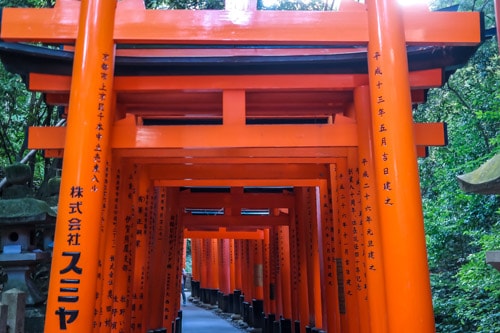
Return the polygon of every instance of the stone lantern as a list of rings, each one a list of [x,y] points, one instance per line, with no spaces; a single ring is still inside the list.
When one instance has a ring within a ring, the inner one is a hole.
[[[6,167],[7,185],[3,190],[0,202],[0,264],[9,278],[4,286],[4,290],[16,288],[26,292],[27,297],[26,301],[27,305],[42,303],[46,297],[34,282],[31,276],[36,265],[50,262],[51,254],[43,236],[43,230],[52,230],[54,226],[56,213],[45,201],[34,199],[32,194],[27,184],[31,175],[29,166],[19,164]]]
[[[461,189],[466,192],[481,194],[500,194],[500,154],[496,154],[495,156],[487,161],[477,169],[469,173],[457,176]],[[500,250],[490,251],[486,252],[486,262],[500,271]]]

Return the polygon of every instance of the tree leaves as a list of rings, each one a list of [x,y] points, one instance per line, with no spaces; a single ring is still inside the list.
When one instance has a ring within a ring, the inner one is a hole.
[[[457,185],[456,175],[472,171],[499,150],[500,120],[500,76],[496,40],[490,40],[480,47],[476,54],[465,67],[456,71],[443,88],[429,90],[427,103],[418,107],[414,114],[416,121],[446,121],[449,143],[446,147],[432,147],[428,158],[419,161],[425,223],[437,332],[499,332],[500,294],[500,273],[485,263],[484,258],[486,250],[500,249],[500,234],[499,197],[464,193]]]

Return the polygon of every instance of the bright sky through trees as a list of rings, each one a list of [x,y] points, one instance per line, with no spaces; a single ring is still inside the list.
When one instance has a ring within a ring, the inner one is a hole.
[[[428,0],[398,0],[399,3],[403,5],[407,5],[422,4],[427,3],[430,1]],[[280,1],[278,0],[263,0],[262,2],[264,7],[269,7],[275,5]],[[309,0],[302,0],[303,3],[307,4],[311,1]],[[339,0],[334,0],[337,1]]]

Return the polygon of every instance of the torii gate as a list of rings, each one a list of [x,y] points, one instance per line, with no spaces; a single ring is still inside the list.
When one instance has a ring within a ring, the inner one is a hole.
[[[366,6],[345,1],[339,12],[279,12],[247,10],[205,11],[147,11],[140,0],[59,0],[53,9],[3,9],[1,38],[11,42],[35,41],[75,46],[74,55],[70,50],[50,64],[51,55],[28,46],[2,45],[2,58],[11,70],[24,73],[29,89],[46,93],[48,103],[68,106],[67,128],[31,128],[30,148],[46,149],[47,156],[64,156],[64,161],[45,332],[138,332],[172,326],[178,309],[183,236],[193,237],[193,276],[208,288],[241,289],[246,300],[264,299],[264,311],[299,321],[301,330],[308,326],[331,332],[433,332],[434,326],[416,160],[426,146],[445,144],[444,124],[413,124],[410,104],[424,101],[425,89],[442,85],[443,69],[461,62],[459,45],[474,46],[481,42],[479,13],[430,12],[423,10],[402,11],[393,0],[368,0]],[[228,187],[228,194],[199,194],[194,188]],[[223,208],[223,215],[197,217],[192,210]],[[292,189],[272,194],[248,193],[249,187]],[[247,216],[244,209],[270,209],[269,216]],[[135,48],[115,49],[120,44],[134,44]],[[50,63],[40,68],[35,65],[43,58]],[[72,72],[63,67],[73,59]],[[169,126],[158,125],[168,119]],[[160,43],[165,48],[150,48]]]

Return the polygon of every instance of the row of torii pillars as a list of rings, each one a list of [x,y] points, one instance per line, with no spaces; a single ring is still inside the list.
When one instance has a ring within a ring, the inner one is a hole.
[[[443,129],[435,135],[417,130],[412,120],[410,86],[411,76],[408,72],[403,21],[397,1],[379,0],[367,1],[367,28],[360,33],[368,42],[368,82],[353,88],[354,102],[345,113],[346,128],[354,127],[354,146],[298,147],[308,152],[294,159],[294,144],[280,143],[282,150],[273,148],[274,143],[263,144],[275,156],[261,156],[258,163],[243,154],[234,158],[224,155],[223,168],[217,164],[186,166],[180,172],[178,164],[155,164],[153,155],[121,156],[111,137],[121,129],[125,141],[131,128],[124,126],[130,119],[116,120],[117,104],[114,91],[115,13],[130,6],[130,21],[138,12],[137,1],[82,0],[80,7],[64,149],[64,160],[45,328],[45,332],[141,332],[162,327],[173,329],[180,305],[180,270],[183,264],[184,238],[192,238],[193,278],[202,288],[217,289],[226,294],[238,289],[247,301],[263,299],[264,312],[299,321],[303,332],[306,325],[330,332],[434,332],[434,325],[416,159],[418,147],[443,143]],[[224,93],[223,125],[244,131],[244,91],[227,89]],[[441,41],[423,35],[421,41],[461,43],[472,44],[480,41],[479,33],[464,36],[462,29],[437,33],[454,37]],[[224,217],[216,216],[210,224],[186,213],[186,208],[217,208],[223,201]],[[230,193],[207,195],[191,192],[191,187],[230,187]],[[270,217],[241,216],[241,208],[270,208]],[[459,17],[474,25],[473,31],[479,31],[479,17],[457,12],[444,23],[455,24],[450,18]],[[284,192],[254,194],[244,192],[247,187],[284,187]],[[21,24],[16,24],[10,40],[23,39]],[[35,21],[41,12],[25,9],[23,13]],[[52,18],[61,22],[71,16],[63,10]],[[3,20],[16,16],[16,11],[5,10]],[[50,148],[49,140],[44,138],[40,148]],[[3,38],[9,34],[7,22],[2,28]],[[75,4],[67,0],[58,2],[70,8]],[[31,31],[31,40],[45,32]],[[55,40],[67,36],[49,36]]]

